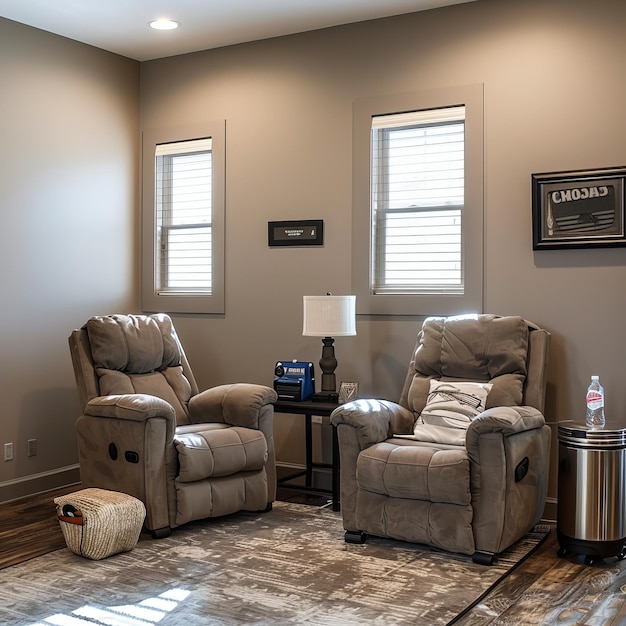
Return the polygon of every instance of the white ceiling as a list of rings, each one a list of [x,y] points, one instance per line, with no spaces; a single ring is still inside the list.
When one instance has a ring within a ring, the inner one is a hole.
[[[0,16],[141,61],[241,43],[350,23],[458,4],[476,0],[0,0]],[[149,28],[148,23],[154,19],[163,17],[173,19],[182,25],[175,31],[158,32]]]

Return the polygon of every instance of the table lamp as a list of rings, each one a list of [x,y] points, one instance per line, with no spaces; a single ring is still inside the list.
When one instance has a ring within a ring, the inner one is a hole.
[[[313,394],[310,400],[321,402],[338,402],[338,395],[336,385],[335,370],[337,366],[334,349],[334,337],[356,335],[356,322],[355,315],[356,295],[336,296],[328,294],[324,296],[303,296],[303,336],[315,336],[322,337],[322,355],[319,365],[322,372],[321,391]]]

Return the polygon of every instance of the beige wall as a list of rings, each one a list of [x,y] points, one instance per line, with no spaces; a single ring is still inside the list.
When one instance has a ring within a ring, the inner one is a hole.
[[[52,486],[76,473],[60,471],[78,463],[73,425],[79,411],[67,344],[69,332],[95,312],[138,307],[137,254],[138,92],[139,63],[2,19],[0,21],[0,147],[3,155],[0,176],[0,264],[2,271],[0,318],[0,443],[13,442],[15,459],[5,463],[0,455],[0,502],[41,487]],[[28,438],[38,439],[38,456],[26,457]]]
[[[625,87],[623,77],[625,4],[619,0],[482,0],[452,7],[143,63],[140,67],[140,116],[142,129],[227,119],[226,254],[226,316],[176,316],[175,321],[200,384],[206,385],[241,380],[270,384],[276,358],[320,359],[321,342],[301,335],[301,295],[351,292],[351,225],[352,103],[358,98],[475,83],[485,84],[485,312],[524,315],[554,333],[546,416],[550,422],[583,417],[585,390],[591,373],[599,374],[606,388],[609,424],[623,424],[626,389],[621,380],[625,339],[621,324],[625,308],[626,249],[532,252],[530,173],[626,164]],[[81,155],[67,157],[62,168],[75,184],[82,162],[97,159],[97,148],[108,144],[120,171],[112,174],[118,188],[114,192],[95,174],[69,203],[57,200],[70,192],[60,185],[52,199],[63,210],[48,230],[61,239],[71,223],[76,234],[63,242],[64,257],[52,257],[52,280],[38,273],[37,254],[51,245],[45,234],[11,237],[10,247],[19,252],[31,288],[25,295],[19,281],[11,290],[11,319],[21,332],[2,335],[2,351],[10,340],[15,381],[2,429],[13,438],[28,420],[57,427],[59,446],[50,465],[63,465],[71,457],[72,417],[60,410],[42,418],[38,409],[26,418],[23,406],[32,395],[49,400],[62,393],[68,405],[72,384],[65,346],[66,331],[89,315],[136,305],[133,197],[136,179],[132,92],[134,64],[90,49],[84,62],[104,102],[91,103],[88,93],[79,97],[97,108],[86,125],[94,138]],[[362,393],[397,398],[423,310],[411,317],[358,319],[356,337],[337,338],[338,380],[359,380]],[[266,229],[268,220],[323,218],[326,232],[324,248],[268,249]],[[0,46],[24,46],[36,65],[27,72],[29,86],[45,75],[39,64],[53,63],[64,74],[79,61],[66,58],[58,41],[43,54],[43,38],[35,41],[8,43],[0,37]],[[115,227],[119,251],[99,290],[94,288],[86,258],[111,258],[104,237],[81,243],[79,238]],[[299,462],[300,423],[277,415],[278,456],[281,461]],[[25,202],[34,189],[11,183],[18,200],[10,202],[9,218],[31,226],[49,204]],[[29,100],[18,114],[18,122],[30,129],[39,115],[28,115]],[[73,107],[76,81],[64,76],[64,91]],[[23,382],[35,362],[39,383]],[[119,65],[122,85],[106,71]],[[101,197],[106,191],[123,196],[114,203]],[[66,130],[75,139],[79,133],[67,119]],[[39,102],[49,123],[56,116]],[[24,297],[33,299],[32,307],[19,304]]]
[[[554,333],[546,417],[552,421],[583,417],[585,390],[591,373],[599,374],[606,390],[608,420],[621,421],[626,391],[621,379],[625,344],[622,320],[625,308],[626,249],[532,252],[530,173],[626,164],[626,125],[621,122],[626,105],[623,63],[626,53],[623,27],[626,5],[616,0],[575,1],[569,0],[481,0],[475,3],[141,64],[142,128],[215,118],[227,119],[227,312],[224,318],[189,317],[176,320],[200,379],[208,384],[241,378],[270,383],[273,361],[278,358],[319,359],[319,341],[301,337],[301,295],[351,292],[351,105],[356,98],[483,82],[485,91],[485,312],[524,315]],[[359,380],[362,393],[397,398],[422,310],[413,318],[358,319],[358,337],[337,339],[338,379]],[[268,249],[266,241],[267,220],[321,218],[325,220],[326,246],[318,249]],[[280,416],[279,459],[295,454],[287,429],[296,425]]]

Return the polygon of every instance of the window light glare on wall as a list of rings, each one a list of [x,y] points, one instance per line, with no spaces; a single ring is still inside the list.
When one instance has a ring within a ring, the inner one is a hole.
[[[179,23],[173,20],[169,19],[157,19],[150,22],[149,25],[152,29],[165,31],[177,29],[180,25]]]

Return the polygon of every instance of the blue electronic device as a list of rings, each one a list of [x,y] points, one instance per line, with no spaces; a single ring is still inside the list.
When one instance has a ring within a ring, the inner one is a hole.
[[[279,399],[284,400],[303,401],[308,399],[315,391],[314,367],[312,362],[302,362],[295,360],[289,361],[277,361],[275,367],[273,385]]]

